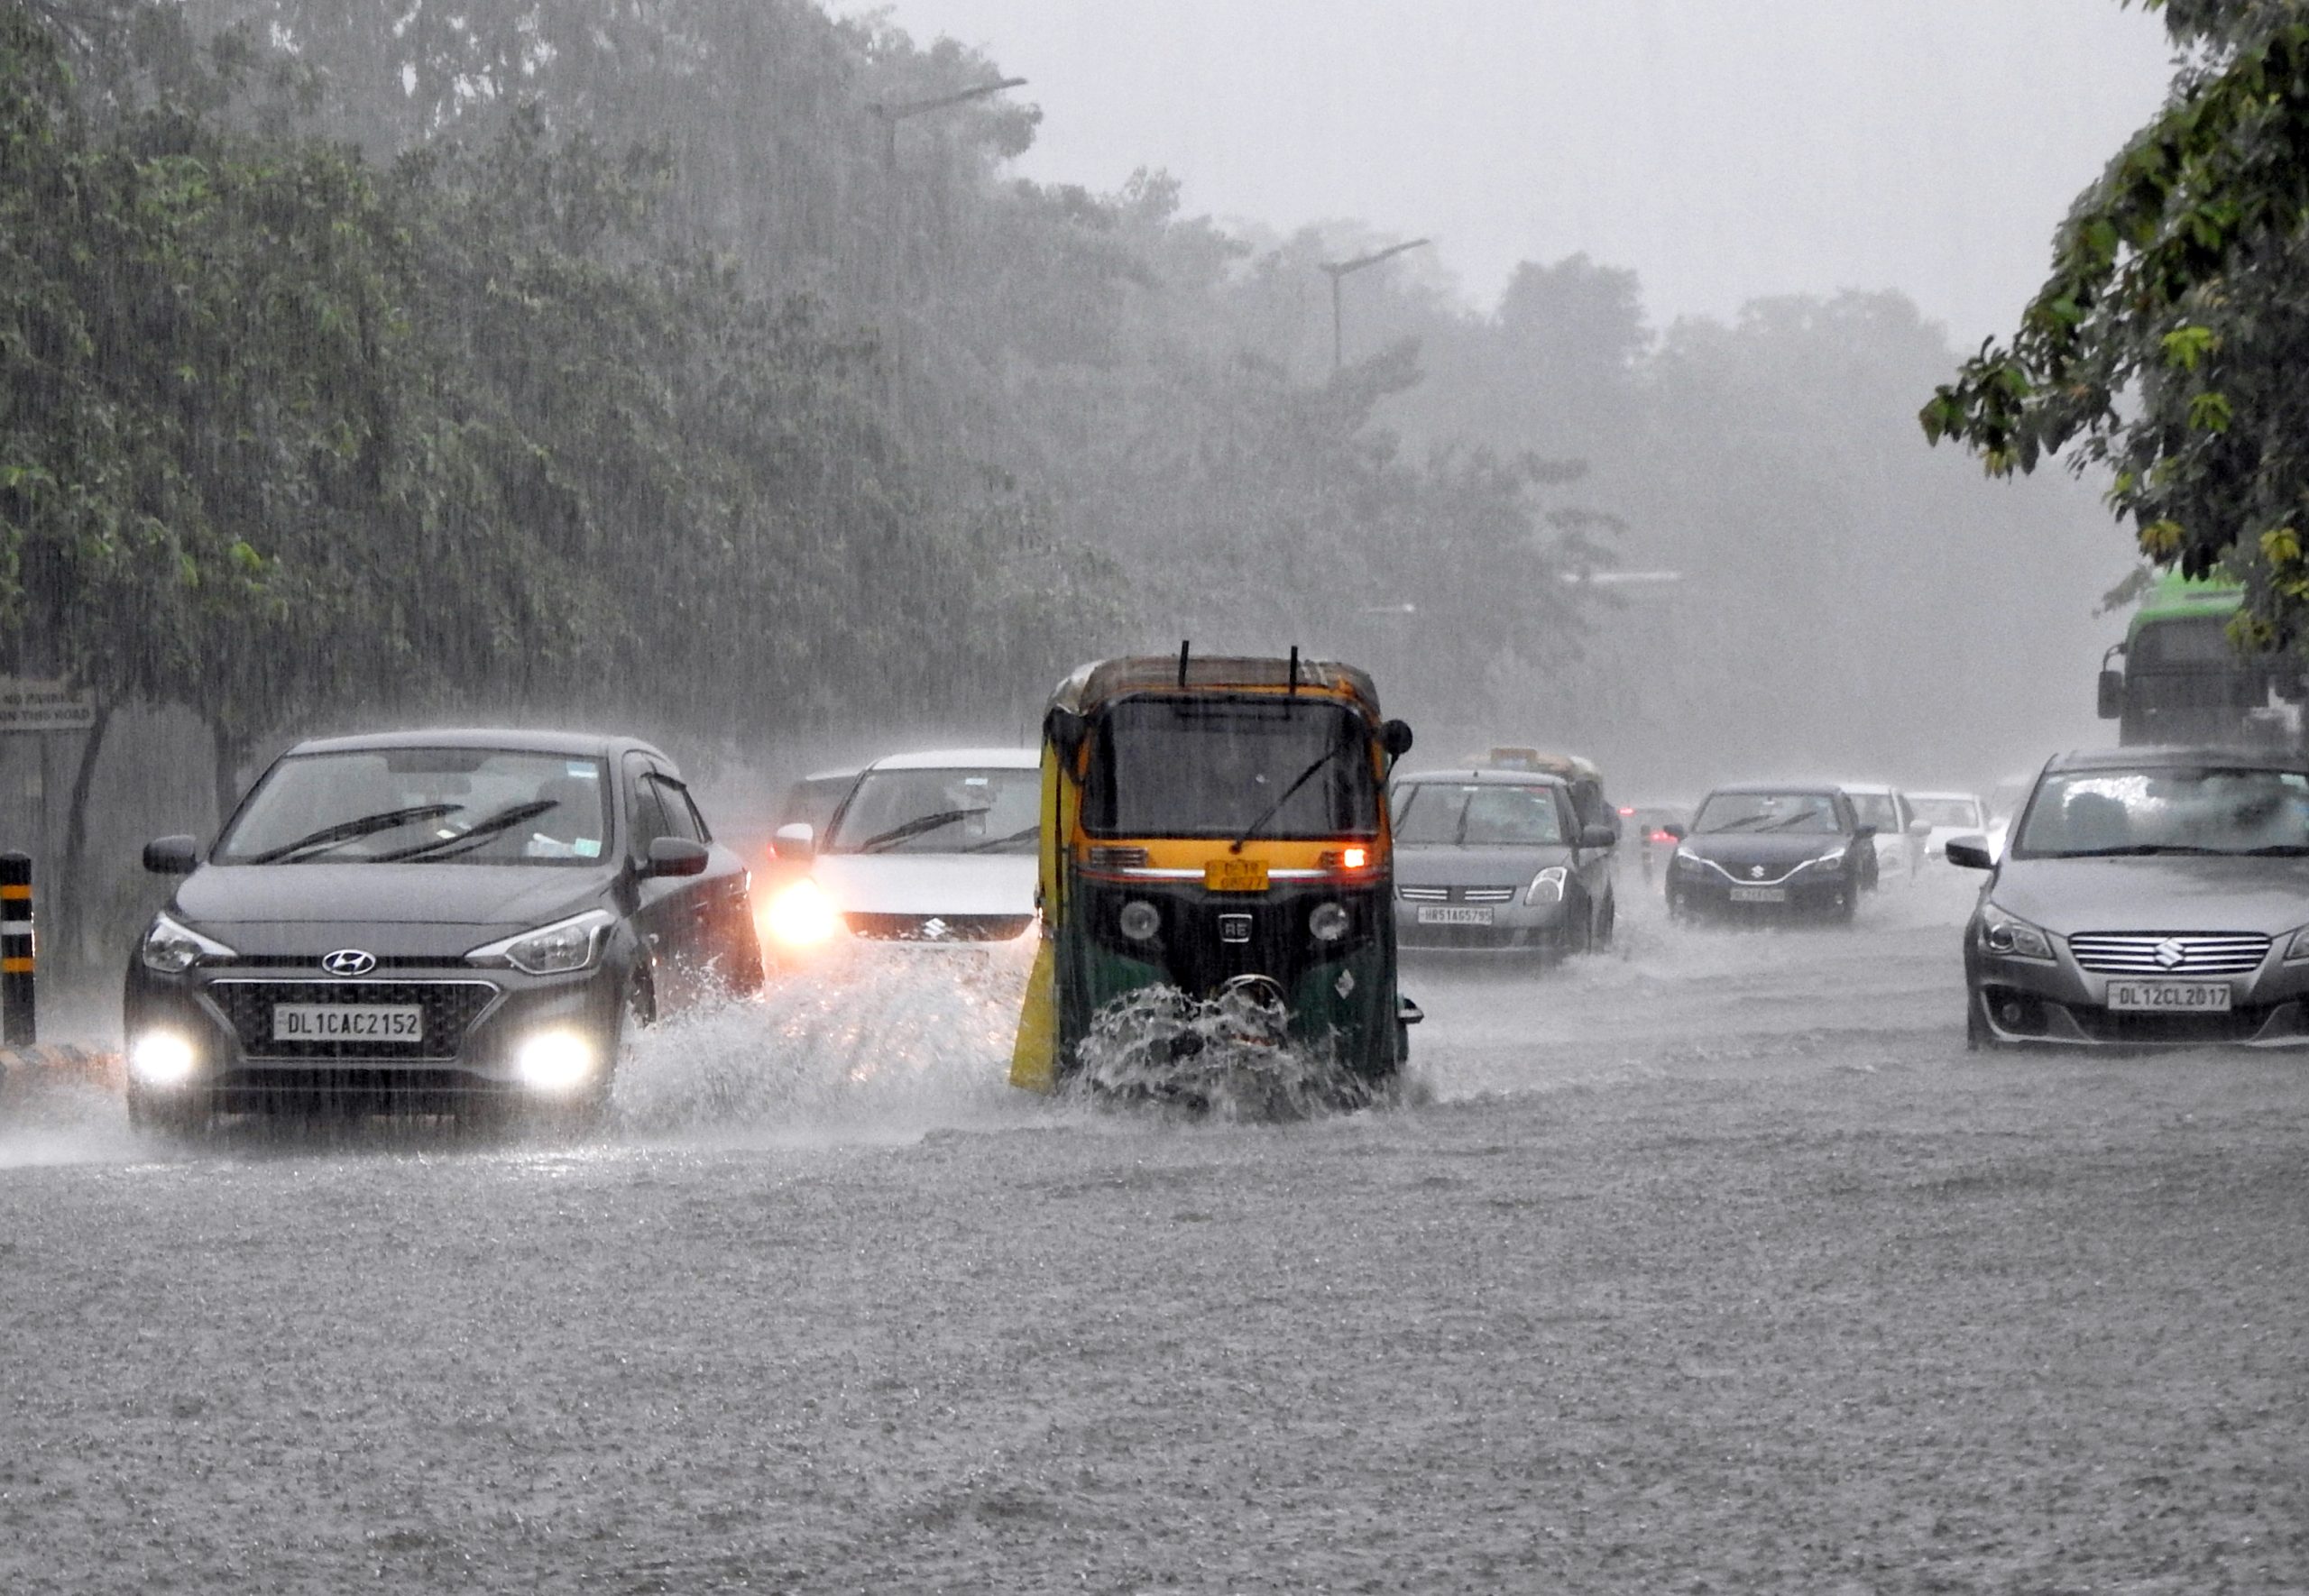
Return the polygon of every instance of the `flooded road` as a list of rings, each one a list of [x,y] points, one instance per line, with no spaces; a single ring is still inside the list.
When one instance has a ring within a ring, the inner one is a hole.
[[[9,1591],[506,1590],[2288,1591],[2309,1587],[2309,1064],[2277,1056],[1979,1059],[1964,1052],[1956,939],[1973,883],[1946,874],[1886,890],[1854,930],[1746,934],[1668,925],[1650,902],[1629,909],[1614,951],[1550,970],[1412,967],[1404,986],[1427,1010],[1403,1105],[1292,1125],[1196,1123],[1044,1104],[1001,1085],[1013,971],[954,981],[889,974],[669,1025],[645,1041],[621,1083],[619,1131],[584,1148],[471,1146],[413,1133],[327,1143],[233,1133],[189,1152],[138,1142],[108,1101],[77,1101],[0,1132],[0,1579]]]

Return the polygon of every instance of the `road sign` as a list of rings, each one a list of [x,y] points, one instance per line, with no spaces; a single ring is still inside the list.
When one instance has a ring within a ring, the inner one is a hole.
[[[97,715],[93,692],[74,690],[62,681],[29,678],[0,677],[0,733],[59,732],[91,730]]]

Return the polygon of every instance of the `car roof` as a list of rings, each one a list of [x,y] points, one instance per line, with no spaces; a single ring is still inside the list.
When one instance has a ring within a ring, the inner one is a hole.
[[[872,762],[865,768],[871,771],[890,770],[967,768],[1033,769],[1040,767],[1039,749],[1012,747],[998,748],[965,748],[917,751],[887,756]]]
[[[1828,796],[1848,794],[1851,790],[1841,784],[1812,781],[1774,782],[1746,781],[1723,784],[1712,788],[1707,795],[1728,794],[1772,794],[1777,793]]]
[[[1834,784],[1848,794],[1879,796],[1889,796],[1902,790],[1887,784],[1854,782],[1840,782]]]
[[[412,748],[469,748],[607,757],[631,750],[666,760],[663,751],[638,738],[628,736],[529,729],[442,728],[361,734],[301,740],[287,751],[291,755],[367,751]]]
[[[2046,771],[2084,771],[2150,767],[2180,767],[2212,765],[2242,768],[2294,771],[2309,770],[2309,754],[2301,750],[2269,748],[2230,748],[2208,746],[2136,746],[2070,751],[2055,757],[2046,766]]]
[[[1394,777],[1394,785],[1433,782],[1473,783],[1519,786],[1545,785],[1562,787],[1568,785],[1563,777],[1550,772],[1506,770],[1491,767],[1447,767],[1403,773]]]
[[[1981,795],[1973,792],[1958,790],[1907,790],[1906,795],[1912,800],[1958,800],[1974,803],[1982,802]]]

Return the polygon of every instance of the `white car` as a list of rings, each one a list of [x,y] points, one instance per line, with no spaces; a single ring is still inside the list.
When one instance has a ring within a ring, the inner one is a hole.
[[[776,892],[763,916],[764,942],[775,961],[792,964],[841,942],[942,947],[1016,942],[1033,935],[1041,814],[1039,753],[1033,748],[937,750],[886,757],[867,766],[822,830],[802,821],[780,827],[776,835],[780,858],[807,860],[807,870]]]
[[[1884,784],[1841,783],[1840,789],[1851,800],[1860,823],[1875,828],[1873,843],[1877,856],[1879,882],[1890,877],[1913,877],[1922,864],[1926,828],[1918,821],[1905,793]]]
[[[1986,802],[1975,793],[1952,792],[1918,792],[1906,794],[1916,815],[1929,827],[1924,841],[1924,856],[1927,860],[1945,858],[1946,841],[1954,836],[1985,835],[1991,823]]]

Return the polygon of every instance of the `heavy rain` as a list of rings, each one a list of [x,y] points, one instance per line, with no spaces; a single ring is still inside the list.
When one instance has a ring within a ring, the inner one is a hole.
[[[1373,0],[0,0],[0,1587],[13,1591],[462,1590],[2298,1592],[2309,1589],[2309,611],[2295,335],[2309,299],[2309,7],[2292,0],[1775,1]]]

